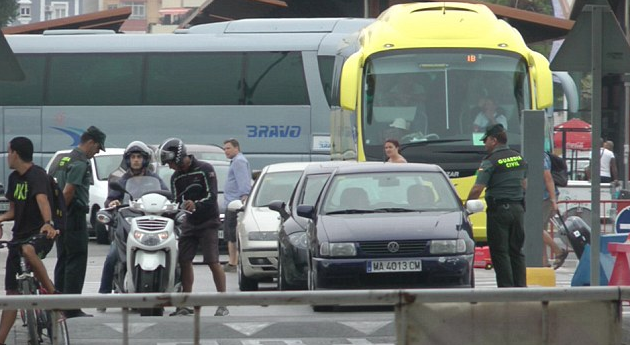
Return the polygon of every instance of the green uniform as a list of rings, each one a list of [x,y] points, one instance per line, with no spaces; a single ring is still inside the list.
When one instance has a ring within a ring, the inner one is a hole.
[[[89,239],[86,224],[86,214],[89,210],[89,187],[92,180],[90,164],[84,152],[76,148],[70,153],[61,159],[52,172],[62,190],[68,183],[75,186],[75,194],[68,207],[68,216],[66,228],[57,239],[57,263],[55,267],[55,285],[57,290],[69,294],[81,294],[86,273]]]
[[[524,190],[522,186],[522,181],[526,176],[527,164],[520,154],[504,145],[498,145],[489,155],[484,158],[478,171],[476,184],[486,186],[487,218],[487,238],[496,277],[498,287],[526,287],[526,270],[525,259],[522,249],[525,237],[524,228]]]

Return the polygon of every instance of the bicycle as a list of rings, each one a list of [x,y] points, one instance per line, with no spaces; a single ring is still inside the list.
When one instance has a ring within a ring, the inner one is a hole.
[[[66,345],[70,344],[66,321],[63,315],[60,311],[55,311],[35,309],[20,309],[19,314],[24,326],[28,331],[28,344],[33,345],[48,344],[57,345],[59,344]],[[20,261],[20,269],[16,276],[18,283],[18,292],[22,295],[35,295],[48,294],[48,292],[44,289],[31,270],[30,266],[22,254],[21,250],[18,250]],[[0,240],[0,248],[7,248],[21,245],[27,241],[14,242],[10,241]]]

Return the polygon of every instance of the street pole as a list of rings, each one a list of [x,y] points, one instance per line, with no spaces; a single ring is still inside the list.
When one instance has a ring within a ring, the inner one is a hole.
[[[593,6],[591,17],[592,18],[591,37],[591,62],[592,81],[591,116],[592,131],[591,158],[591,189],[592,193],[591,208],[591,246],[590,261],[591,266],[590,275],[590,286],[600,286],[600,245],[601,223],[600,217],[601,187],[600,164],[601,166],[601,109],[602,57],[602,40],[598,38],[602,37],[602,6]]]

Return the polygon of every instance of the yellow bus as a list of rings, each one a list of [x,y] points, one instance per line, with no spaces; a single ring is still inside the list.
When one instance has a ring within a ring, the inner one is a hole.
[[[418,3],[395,5],[384,12],[371,24],[361,30],[355,40],[345,40],[346,46],[340,47],[336,62],[337,85],[333,85],[333,107],[331,115],[331,157],[336,160],[385,161],[383,146],[385,139],[397,139],[400,143],[403,156],[410,162],[434,163],[440,165],[452,179],[463,200],[474,182],[476,169],[486,152],[480,139],[489,121],[501,123],[507,128],[510,147],[520,149],[521,140],[520,125],[522,110],[539,110],[551,107],[553,95],[552,76],[547,59],[542,55],[528,48],[519,32],[504,21],[498,19],[484,4],[446,3]],[[473,216],[475,241],[486,242],[485,213]]]

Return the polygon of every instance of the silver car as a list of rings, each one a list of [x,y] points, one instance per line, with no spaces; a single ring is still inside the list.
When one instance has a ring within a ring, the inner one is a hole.
[[[273,201],[279,201],[288,202],[299,179],[309,162],[297,162],[295,163],[281,163],[269,165],[264,168],[256,182],[245,205],[238,200],[233,201],[228,205],[228,209],[239,212],[237,224],[237,237],[239,252],[239,259],[237,268],[239,287],[241,291],[253,291],[258,289],[258,282],[271,281],[277,276],[278,262],[278,251],[277,242],[278,231],[281,221],[279,214],[269,209],[268,205]]]

